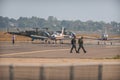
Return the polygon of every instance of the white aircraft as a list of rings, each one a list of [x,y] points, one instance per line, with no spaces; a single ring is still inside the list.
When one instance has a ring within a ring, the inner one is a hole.
[[[112,40],[120,40],[120,36],[118,37],[110,36],[112,37],[108,36],[107,30],[105,28],[105,31],[101,34],[101,38],[99,40],[109,41]]]
[[[68,33],[70,34],[64,34],[64,30],[65,30],[63,26],[62,29],[61,33],[55,32],[50,36],[56,39],[57,40],[58,40],[62,39],[60,40],[65,39],[69,39],[73,37],[74,35],[75,37],[75,33],[71,32]]]
[[[61,33],[55,32],[51,35],[51,39],[56,41],[59,40],[62,44],[64,39],[65,40],[73,38],[75,35],[75,33],[71,32],[67,33],[69,34],[64,34],[64,30],[65,30],[63,26],[62,29]]]
[[[120,40],[120,36],[118,37],[112,37],[108,36],[107,30],[103,31],[105,32],[102,32],[101,36],[99,38],[95,37],[85,36],[83,37],[87,39],[100,40],[106,41],[115,40]]]

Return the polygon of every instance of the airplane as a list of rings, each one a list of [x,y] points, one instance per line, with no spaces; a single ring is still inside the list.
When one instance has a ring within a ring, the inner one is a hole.
[[[85,40],[86,39],[98,40],[105,41],[109,41],[116,40],[120,40],[120,37],[112,37],[108,36],[107,30],[105,28],[104,32],[103,30],[101,36],[97,37],[84,36]]]
[[[20,29],[16,28],[14,28],[18,31],[14,32],[10,32],[8,27],[7,29],[7,33],[12,34],[19,35],[26,36],[31,38],[31,41],[37,40],[38,39],[43,41],[47,40],[50,36],[48,32],[44,31],[45,30],[38,31],[39,28],[32,28],[36,30],[31,30],[27,31],[29,30],[24,31],[20,31]]]
[[[27,31],[29,30],[23,31],[22,32],[19,28],[15,27],[13,28],[17,30],[18,31],[14,32],[16,31],[10,32],[8,27],[7,29],[7,33],[12,34],[26,36],[31,38],[31,41],[38,40],[40,40],[50,43],[51,40],[55,41],[55,44],[57,40],[58,41],[59,39],[60,43],[63,43],[63,40],[70,39],[74,36],[75,36],[75,33],[71,32],[66,32],[68,33],[64,34],[65,33],[65,29],[63,26],[62,29],[61,33],[57,32],[57,31],[53,33],[54,32],[48,32],[48,27],[47,30],[37,30],[40,28],[32,28],[36,30],[31,30]]]
[[[52,40],[55,40],[55,42],[59,40],[61,44],[62,42],[63,44],[63,40],[67,40],[72,38],[76,35],[75,34],[74,32],[67,32],[65,35],[65,29],[66,28],[62,27],[61,33],[57,32],[57,31],[52,34],[51,37]]]

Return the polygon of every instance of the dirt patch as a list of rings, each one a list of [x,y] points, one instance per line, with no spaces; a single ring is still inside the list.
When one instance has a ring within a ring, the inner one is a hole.
[[[92,63],[90,62],[94,63],[98,63],[113,62],[120,62],[120,59],[59,59],[61,58],[54,59],[50,59],[36,58],[38,59],[34,58],[0,58],[0,64],[73,64],[88,63]]]

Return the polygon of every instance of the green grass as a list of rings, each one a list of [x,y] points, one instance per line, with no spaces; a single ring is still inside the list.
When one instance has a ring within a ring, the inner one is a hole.
[[[112,58],[114,59],[120,59],[120,55],[117,55]]]

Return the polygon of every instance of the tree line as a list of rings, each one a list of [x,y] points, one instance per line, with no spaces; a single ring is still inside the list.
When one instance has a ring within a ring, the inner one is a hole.
[[[55,17],[53,16],[49,16],[48,19],[47,19],[36,17],[32,16],[34,17],[19,17],[19,19],[17,19],[5,17],[0,16],[0,29],[4,28],[8,28],[12,26],[15,26],[19,28],[41,28],[39,29],[43,28],[47,28],[53,30],[60,30],[62,26],[63,27],[67,29],[67,30],[78,31],[87,31],[92,32],[97,31],[95,32],[100,31],[101,31],[105,28],[109,29],[110,32],[119,33],[120,33],[120,22],[117,22],[113,21],[109,23],[107,23],[103,21],[95,21],[89,20],[84,22],[80,20],[59,20]]]

